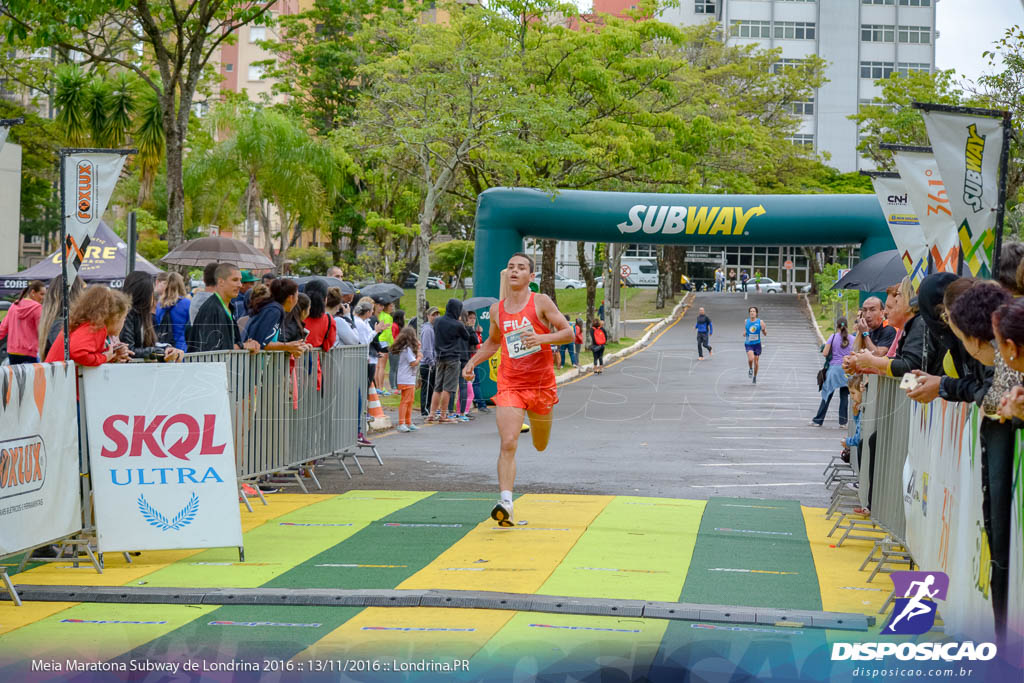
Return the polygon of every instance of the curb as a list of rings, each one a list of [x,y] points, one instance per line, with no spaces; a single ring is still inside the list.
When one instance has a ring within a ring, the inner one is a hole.
[[[811,306],[809,302],[809,298],[807,294],[800,294],[800,296],[804,302],[805,312],[808,316],[816,334],[820,345],[825,345],[825,339],[819,327]]]
[[[646,347],[654,337],[679,318],[692,303],[695,298],[694,292],[689,292],[673,309],[671,313],[647,331],[639,340],[629,347],[621,349],[605,358],[605,365],[630,355]],[[587,365],[583,365],[575,372],[569,372],[556,377],[556,385],[560,385],[580,378],[593,373],[593,363]]]

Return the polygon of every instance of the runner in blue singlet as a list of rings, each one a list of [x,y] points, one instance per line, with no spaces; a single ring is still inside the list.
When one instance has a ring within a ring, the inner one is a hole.
[[[745,322],[745,328],[744,332],[745,342],[745,346],[748,362],[748,374],[752,379],[752,383],[756,384],[757,375],[759,366],[759,357],[762,351],[761,342],[762,335],[766,335],[766,325],[758,316],[758,311],[757,307],[751,306],[748,311],[750,316]]]

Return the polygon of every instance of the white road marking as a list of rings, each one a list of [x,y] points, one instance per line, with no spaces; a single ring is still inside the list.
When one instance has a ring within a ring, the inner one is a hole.
[[[820,466],[821,462],[755,462],[733,463],[700,463],[701,466],[710,467],[734,467],[757,466]]]
[[[688,488],[699,488],[697,489],[712,488],[743,487],[757,488],[755,487],[769,487],[792,486],[804,486],[811,485],[822,486],[823,482],[820,481],[816,482],[798,482],[776,483],[742,484],[726,484],[704,485],[689,485]]]

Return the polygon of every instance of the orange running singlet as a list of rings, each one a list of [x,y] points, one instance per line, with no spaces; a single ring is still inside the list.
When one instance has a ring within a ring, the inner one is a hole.
[[[503,336],[501,347],[501,360],[498,370],[497,384],[499,390],[552,388],[556,386],[551,347],[546,344],[531,349],[519,343],[517,331],[531,325],[537,334],[546,334],[551,331],[542,324],[537,314],[534,303],[534,293],[531,293],[526,305],[519,313],[511,314],[505,310],[505,300],[499,301],[499,316],[497,324]]]

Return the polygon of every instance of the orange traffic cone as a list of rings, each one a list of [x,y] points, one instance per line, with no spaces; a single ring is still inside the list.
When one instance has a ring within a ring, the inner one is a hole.
[[[368,426],[373,431],[382,431],[388,429],[392,426],[389,418],[384,413],[379,397],[375,388],[371,386],[368,392],[368,398],[367,402],[370,421]]]

